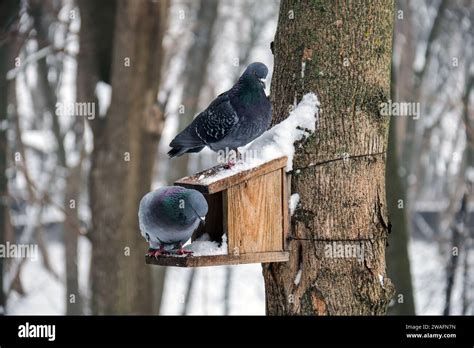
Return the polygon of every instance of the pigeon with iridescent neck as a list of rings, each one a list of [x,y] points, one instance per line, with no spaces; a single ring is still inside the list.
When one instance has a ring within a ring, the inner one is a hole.
[[[183,248],[183,246],[191,237],[193,233],[199,226],[203,222],[208,211],[207,201],[201,193],[192,189],[188,189],[178,186],[170,186],[160,188],[145,195],[141,200],[138,213],[139,219],[139,224],[142,236],[148,241],[150,247],[146,256],[158,256],[175,252],[180,255],[193,253]]]

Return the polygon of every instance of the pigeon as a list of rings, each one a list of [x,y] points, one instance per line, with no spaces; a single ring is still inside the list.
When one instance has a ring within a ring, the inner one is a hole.
[[[171,158],[183,155],[185,153],[192,153],[201,151],[206,146],[216,152],[233,150],[238,155],[237,148],[246,145],[258,137],[269,128],[272,117],[272,111],[271,104],[264,91],[265,85],[264,81],[268,73],[268,68],[262,63],[256,62],[249,65],[234,86],[229,90],[219,95],[206,109],[196,116],[190,124],[171,141],[170,145],[171,149],[168,154]]]
[[[139,217],[139,225],[142,235],[148,242],[150,247],[146,256],[155,257],[168,254],[172,251],[177,249],[176,253],[180,255],[189,254],[193,252],[183,248],[184,243],[190,239],[193,233],[205,219],[208,209],[207,201],[201,193],[193,189],[188,189],[178,186],[166,186],[146,194],[140,202],[138,215]]]

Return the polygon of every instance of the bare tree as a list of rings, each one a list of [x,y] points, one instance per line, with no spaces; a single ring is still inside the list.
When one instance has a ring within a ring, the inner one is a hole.
[[[94,133],[94,146],[90,179],[90,198],[93,230],[91,234],[93,247],[91,271],[93,295],[92,302],[93,312],[99,314],[148,314],[152,312],[153,304],[151,269],[144,265],[144,242],[138,231],[137,207],[141,198],[150,188],[153,165],[157,144],[162,130],[163,116],[156,104],[163,55],[161,45],[167,17],[168,2],[118,1],[117,5],[113,38],[112,66],[111,73],[112,97],[107,116],[92,126]]]
[[[469,204],[474,201],[474,117],[470,111],[470,97],[471,93],[474,89],[474,73],[468,71],[470,67],[466,67],[465,87],[462,102],[462,111],[466,135],[466,146],[464,158],[466,163],[465,184],[465,193],[463,196],[464,207],[466,210],[464,217],[464,221],[460,224],[463,228],[462,235],[462,245],[463,257],[463,276],[462,299],[462,314],[467,315],[472,307],[471,289],[470,282],[472,281],[471,276],[471,268],[469,262],[473,244],[474,236],[474,232],[467,227],[472,225],[472,219],[469,210]],[[445,308],[449,306],[450,296],[446,295],[446,304]],[[463,207],[461,203],[461,208]]]
[[[278,2],[273,0],[255,2],[251,0],[246,0],[237,2],[241,10],[240,14],[236,19],[239,27],[241,27],[243,34],[239,36],[238,46],[239,60],[239,66],[244,67],[251,63],[252,52],[260,43],[262,33],[270,21],[278,15]],[[225,266],[224,297],[224,315],[230,314],[231,306],[231,292],[234,267],[229,266]],[[240,71],[236,69],[234,79],[235,82],[239,77]]]
[[[14,0],[0,2],[0,244],[4,244],[5,240],[4,233],[6,229],[7,219],[8,201],[6,169],[7,167],[7,128],[8,92],[9,85],[6,76],[8,70],[14,66],[13,54],[12,50],[13,46],[11,27],[12,23],[16,22],[20,6],[20,1]],[[0,315],[5,312],[6,298],[4,292],[4,261],[0,258]]]
[[[202,91],[205,84],[209,60],[214,43],[214,29],[218,14],[218,0],[199,0],[198,6],[192,32],[192,43],[187,52],[185,68],[182,74],[183,86],[182,104],[184,107],[184,113],[179,116],[178,132],[182,131],[192,120],[198,111],[199,103]],[[171,174],[170,182],[184,176],[188,175],[189,156],[182,156],[173,160]],[[186,314],[189,309],[189,304],[195,277],[196,270],[192,269],[188,280],[184,304],[183,305],[182,313]]]
[[[183,84],[182,104],[184,113],[179,115],[179,119],[178,132],[182,131],[192,120],[198,111],[199,104],[201,93],[205,84],[209,60],[214,43],[214,29],[218,13],[218,0],[200,0],[197,4],[197,9],[196,18],[193,23],[192,36],[192,43],[188,50],[185,60],[185,66],[181,77]],[[181,177],[188,175],[188,168],[189,156],[182,156],[173,160],[173,167],[175,170],[169,172],[174,174],[169,181],[172,182]]]
[[[82,171],[82,164],[85,156],[83,145],[84,115],[77,115],[71,125],[71,129],[62,130],[59,117],[56,113],[56,106],[59,101],[57,93],[63,72],[63,64],[61,58],[53,56],[55,63],[51,67],[45,59],[40,59],[36,62],[38,73],[37,85],[34,91],[33,96],[36,109],[51,116],[52,131],[56,142],[56,154],[58,166],[64,170],[65,176],[65,189],[61,193],[61,200],[65,209],[70,210],[69,218],[74,218],[74,224],[79,226],[79,218],[77,212],[76,201],[79,202],[80,187]],[[66,314],[83,314],[82,296],[79,290],[78,273],[78,234],[76,229],[69,224],[64,223],[63,227],[65,251],[66,289],[65,296]],[[33,21],[33,27],[36,32],[36,39],[38,43],[38,51],[54,44],[50,34],[52,25],[57,25],[59,21],[56,14],[59,10],[52,2],[30,1],[28,11]],[[81,155],[78,163],[71,169],[67,159],[67,152],[64,142],[65,136],[69,131],[74,136],[75,142],[74,151]],[[54,72],[58,77],[53,84],[48,77],[50,72]],[[68,38],[68,28],[64,29],[65,42]],[[57,36],[58,31],[54,31]]]
[[[463,196],[460,207],[452,227],[451,250],[446,272],[446,284],[445,303],[443,315],[448,315],[452,313],[451,299],[453,291],[457,270],[459,266],[459,254],[465,252],[463,247],[465,240],[465,225],[467,217],[467,192]]]
[[[404,12],[403,26],[407,25],[413,29],[405,28],[402,33],[402,40],[398,46],[400,58],[397,73],[398,101],[413,101],[420,105],[420,118],[404,117],[397,120],[396,134],[397,148],[402,150],[398,159],[400,172],[404,172],[402,186],[407,198],[404,204],[408,219],[408,227],[425,221],[422,212],[417,211],[416,202],[433,202],[433,208],[438,209],[437,218],[440,222],[432,231],[430,243],[437,243],[439,251],[450,266],[446,268],[448,285],[445,289],[451,294],[445,294],[446,303],[458,289],[455,281],[456,269],[463,267],[463,263],[452,257],[453,243],[467,244],[462,233],[457,237],[453,227],[457,225],[460,204],[466,192],[467,159],[466,154],[468,149],[464,149],[464,139],[469,144],[469,136],[463,110],[465,91],[462,81],[467,82],[469,74],[464,74],[472,65],[472,36],[467,28],[460,23],[472,22],[473,12],[469,2],[463,1],[452,2],[442,0],[435,2],[425,1],[418,7],[409,2],[399,1],[409,9]],[[447,118],[454,124],[456,136],[447,131],[446,122]],[[447,204],[446,208],[436,207],[434,201]],[[466,155],[461,160],[453,160],[457,153]],[[401,241],[394,236],[395,247]],[[439,155],[448,149],[449,155]],[[450,313],[455,306],[453,302],[449,309]],[[417,20],[408,20],[407,15]],[[458,251],[464,253],[469,251],[463,249]],[[419,297],[423,303],[425,297]],[[445,167],[444,172],[438,169]],[[429,284],[421,284],[423,288]]]
[[[400,176],[400,153],[401,149],[398,129],[403,126],[404,118],[392,117],[390,121],[390,125],[387,155],[387,169],[386,173],[387,199],[388,208],[392,225],[392,230],[388,240],[389,245],[387,249],[387,274],[395,285],[397,293],[389,310],[389,314],[410,315],[415,315],[415,306],[408,248],[409,232],[407,216],[406,193],[405,182]],[[406,85],[410,82],[412,72],[411,65],[414,55],[412,25],[411,27],[412,13],[406,0],[396,1],[397,7],[395,31],[393,45],[400,49],[400,59],[397,67],[392,58],[391,99],[395,101],[402,102],[408,97]]]

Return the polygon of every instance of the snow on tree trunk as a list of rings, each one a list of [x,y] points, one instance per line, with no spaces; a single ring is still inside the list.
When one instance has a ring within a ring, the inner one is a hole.
[[[117,3],[111,73],[112,95],[111,104],[106,117],[98,127],[93,124],[94,134],[94,151],[92,157],[90,202],[91,200],[92,226],[91,236],[93,248],[91,269],[92,285],[92,309],[95,314],[151,314],[153,307],[153,298],[151,268],[144,265],[144,255],[147,245],[139,233],[137,210],[140,198],[150,189],[155,152],[162,128],[163,118],[155,103],[160,79],[160,67],[162,60],[161,44],[166,21],[168,2],[122,1]]]
[[[316,132],[298,146],[294,157],[291,186],[293,194],[298,192],[300,199],[291,221],[291,254],[289,263],[264,264],[263,269],[266,291],[266,310],[269,315],[379,315],[385,313],[394,291],[393,286],[386,276],[385,251],[389,226],[385,196],[385,160],[389,119],[380,115],[380,105],[390,98],[390,70],[393,15],[393,2],[388,0],[374,3],[355,1],[305,0],[295,3],[288,0],[282,0],[278,26],[274,44],[275,66],[271,92],[274,116],[273,122],[277,124],[306,93],[315,92],[319,99],[321,109]]]

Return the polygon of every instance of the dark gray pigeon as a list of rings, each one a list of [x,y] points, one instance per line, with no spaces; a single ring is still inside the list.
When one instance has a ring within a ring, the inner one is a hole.
[[[230,90],[221,94],[180,133],[170,143],[171,150],[167,153],[171,158],[179,156],[185,153],[199,152],[206,146],[217,152],[221,150],[234,150],[249,143],[266,131],[270,125],[272,117],[272,111],[270,102],[264,92],[265,84],[264,80],[268,73],[268,68],[262,63],[256,62],[249,65],[237,82]]]
[[[138,213],[139,217],[139,224],[142,236],[149,242],[150,247],[147,256],[157,256],[170,253],[169,251],[177,249],[177,254],[188,254],[192,252],[183,249],[183,244],[190,239],[193,233],[204,220],[208,210],[207,202],[203,195],[198,191],[177,186],[169,186],[158,189],[147,194],[141,200]]]

